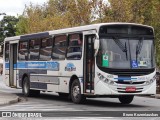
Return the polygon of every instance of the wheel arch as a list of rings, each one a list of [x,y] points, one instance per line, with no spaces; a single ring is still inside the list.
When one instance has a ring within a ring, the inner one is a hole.
[[[24,75],[23,73],[22,80],[21,86],[23,87],[24,78],[27,77],[29,78],[29,75],[26,73]],[[29,80],[30,80],[31,79],[29,79]]]
[[[74,80],[78,79],[78,80],[80,79],[76,76],[78,75],[76,75],[75,74],[71,76],[69,83],[69,93],[71,93],[71,86]]]

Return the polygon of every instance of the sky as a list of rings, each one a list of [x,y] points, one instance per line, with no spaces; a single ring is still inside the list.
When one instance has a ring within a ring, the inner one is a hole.
[[[6,15],[10,15],[14,16],[18,17],[17,16],[22,14],[24,10],[25,6],[25,5],[29,5],[30,3],[42,5],[44,3],[48,1],[49,0],[0,0],[0,13],[6,13]],[[0,21],[3,17],[3,15],[0,15]]]

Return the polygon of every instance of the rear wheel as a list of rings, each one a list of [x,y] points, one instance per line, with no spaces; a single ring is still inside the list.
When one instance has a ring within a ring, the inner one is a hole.
[[[77,104],[82,103],[85,101],[86,97],[85,96],[81,94],[81,89],[80,84],[78,79],[74,80],[71,86],[71,98],[73,102]]]
[[[123,96],[119,96],[119,101],[123,104],[130,104],[133,100],[134,96],[132,95],[121,95]]]
[[[25,97],[34,96],[36,96],[40,94],[40,91],[38,90],[31,90],[30,87],[30,82],[28,78],[29,77],[25,77],[23,81],[22,89],[22,93],[23,93]]]

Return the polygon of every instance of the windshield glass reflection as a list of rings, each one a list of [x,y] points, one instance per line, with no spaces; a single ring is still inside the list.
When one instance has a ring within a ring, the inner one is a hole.
[[[153,40],[145,38],[128,38],[122,37],[124,38],[112,37],[101,37],[100,40],[100,48],[97,57],[97,62],[98,66],[110,68],[115,68],[134,69],[139,69],[143,68],[144,69],[149,68],[153,68],[154,66],[153,53],[154,55],[153,44]]]

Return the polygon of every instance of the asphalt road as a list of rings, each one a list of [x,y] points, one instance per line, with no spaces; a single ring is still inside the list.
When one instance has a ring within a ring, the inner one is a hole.
[[[160,111],[160,99],[151,98],[147,97],[140,97],[136,96],[131,104],[127,105],[120,104],[119,100],[116,98],[92,98],[87,99],[85,103],[83,104],[75,104],[68,100],[69,99],[61,98],[57,95],[59,94],[53,93],[45,93],[41,92],[41,94],[37,97],[31,97],[27,98],[23,97],[22,92],[21,94],[21,89],[17,89],[11,88],[5,86],[1,79],[0,80],[0,91],[12,93],[17,95],[20,96],[21,100],[19,103],[9,105],[5,106],[0,106],[0,111],[33,111],[38,112],[36,111],[43,112],[54,112],[63,113],[65,114],[57,114],[59,115],[65,116],[66,114],[64,111],[70,111],[66,113],[68,114],[66,115],[71,115],[71,116],[76,114],[77,113],[73,111],[82,111],[81,115],[82,113],[84,116],[84,113],[88,115],[96,116],[95,112],[96,111],[113,111],[113,113],[115,113],[119,111]],[[102,114],[100,112],[96,115],[99,116]],[[56,116],[57,113],[55,113]]]

